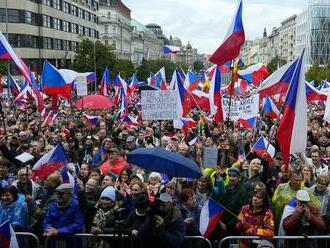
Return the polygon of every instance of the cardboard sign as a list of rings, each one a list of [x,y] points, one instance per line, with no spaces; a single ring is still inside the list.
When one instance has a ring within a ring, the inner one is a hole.
[[[217,165],[218,155],[218,149],[214,147],[206,147],[204,148],[203,159],[203,166],[205,167],[209,167],[211,168],[216,166]]]
[[[87,84],[87,80],[85,76],[77,76],[76,79],[76,87],[77,95],[80,96],[84,96],[88,95]]]
[[[142,90],[141,93],[142,115],[142,120],[174,120],[178,119],[177,106],[177,96],[176,91],[172,90],[164,90],[166,91],[158,90]]]
[[[230,113],[230,117],[229,119],[232,121],[236,121],[240,118],[246,118],[250,117],[257,116],[259,112],[259,94],[255,94],[250,96],[243,99],[233,99],[231,100]],[[223,114],[225,120],[227,120],[228,119],[229,109],[229,98],[223,98],[222,100]]]

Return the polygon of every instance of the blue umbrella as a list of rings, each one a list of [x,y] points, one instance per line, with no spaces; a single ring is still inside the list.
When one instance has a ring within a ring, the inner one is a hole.
[[[180,154],[175,152],[171,152],[166,150],[162,148],[156,147],[158,148],[141,148],[134,150],[127,155],[127,160],[129,163],[137,165],[147,170],[153,171],[166,174],[171,177],[178,177],[199,178],[202,174],[201,170],[197,164],[193,160],[186,158]]]

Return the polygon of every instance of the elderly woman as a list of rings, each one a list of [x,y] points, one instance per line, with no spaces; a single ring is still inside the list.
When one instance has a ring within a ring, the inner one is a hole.
[[[148,178],[147,193],[150,201],[153,202],[155,199],[158,193],[160,193],[160,192],[162,188],[160,187],[162,186],[161,183],[162,178],[160,173],[154,172],[152,172],[149,176]]]
[[[28,210],[27,206],[25,202],[21,200],[19,200],[17,188],[14,186],[10,186],[2,189],[0,194],[1,198],[0,207],[0,223],[7,221],[5,220],[9,220],[15,231],[24,231],[27,229],[28,225]]]
[[[274,234],[274,225],[273,214],[269,207],[269,203],[267,193],[264,189],[253,192],[251,200],[249,204],[243,206],[240,213],[238,217],[239,222],[236,225],[237,230],[244,236],[249,235],[247,236],[251,236],[272,237]],[[249,241],[239,241],[239,248],[244,248],[251,247]]]

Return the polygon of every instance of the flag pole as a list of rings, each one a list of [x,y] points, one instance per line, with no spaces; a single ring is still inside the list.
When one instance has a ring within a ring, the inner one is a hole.
[[[229,102],[228,109],[227,124],[227,128],[228,128],[230,120],[231,105],[232,95],[233,93],[234,95],[234,87],[235,81],[234,83],[235,75],[237,72],[237,63],[235,62],[236,58],[233,62],[232,73],[230,82],[228,88],[227,92],[229,93]]]

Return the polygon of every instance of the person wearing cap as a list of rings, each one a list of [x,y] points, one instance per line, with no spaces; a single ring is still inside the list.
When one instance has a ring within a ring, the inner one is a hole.
[[[156,201],[153,209],[146,219],[145,223],[139,228],[139,233],[145,245],[144,247],[155,247],[156,243],[158,248],[180,248],[184,241],[184,224],[179,209],[173,206],[172,197],[166,193],[162,193]]]
[[[291,236],[300,235],[307,235],[305,236],[314,235],[319,235],[323,233],[326,228],[325,223],[321,216],[318,208],[311,202],[311,198],[309,192],[305,189],[301,189],[297,191],[295,198],[292,198],[286,206],[283,213],[282,220],[284,233],[283,234],[280,225],[279,234],[282,235],[287,235]],[[305,247],[305,242],[299,242],[295,241],[295,246],[287,246],[290,247]]]
[[[248,204],[248,193],[245,188],[240,182],[240,175],[241,173],[238,167],[230,167],[227,172],[229,180],[229,184],[225,188],[225,193],[219,195],[217,201],[235,214],[238,215],[243,205]],[[226,211],[225,211],[221,219],[219,228],[220,227],[225,235],[238,235],[235,225],[237,220],[236,217]]]
[[[123,169],[127,168],[129,166],[125,159],[121,156],[120,157],[119,151],[117,147],[112,147],[106,152],[107,156],[107,160],[101,164],[99,168],[101,171],[103,175],[105,175],[109,173],[110,171],[116,175],[119,175]]]
[[[79,204],[76,198],[72,197],[73,195],[73,189],[72,185],[68,183],[64,183],[56,188],[56,201],[52,202],[48,210],[43,222],[44,230],[44,236],[49,237],[53,237],[66,235],[70,235],[82,232],[84,225],[84,220],[83,215],[79,207]],[[77,247],[77,244],[73,238],[66,238],[66,247]],[[50,247],[57,247],[57,243],[56,240],[51,240]]]
[[[97,210],[92,223],[91,229],[91,233],[95,235],[102,234],[106,234],[113,233],[115,229],[116,221],[115,211],[118,207],[116,205],[116,191],[114,187],[108,185],[102,192],[96,205]],[[88,243],[88,247],[105,247],[101,245],[102,240],[93,238],[91,238]],[[105,242],[107,241],[102,241]]]

